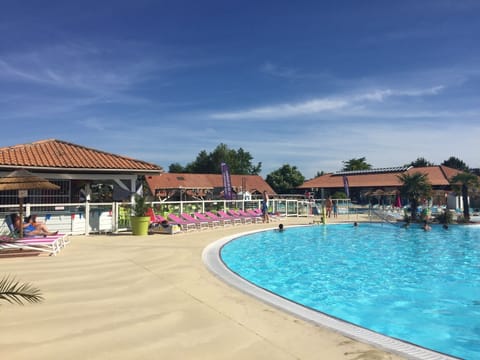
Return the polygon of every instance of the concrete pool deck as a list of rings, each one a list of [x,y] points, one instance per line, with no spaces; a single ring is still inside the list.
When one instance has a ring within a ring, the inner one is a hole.
[[[0,304],[0,357],[11,359],[303,359],[337,359],[366,360],[401,359],[400,356],[386,352],[298,318],[236,290],[223,282],[211,273],[202,262],[202,250],[213,241],[237,233],[278,226],[278,221],[267,224],[255,224],[170,235],[153,235],[140,237],[123,234],[82,236],[71,237],[71,244],[55,257],[39,256],[0,259],[2,275],[10,274],[20,281],[29,283],[41,289],[45,300],[41,304],[13,305],[4,302]],[[285,226],[312,223],[312,218],[281,219]],[[354,217],[339,216],[338,220],[362,221]]]

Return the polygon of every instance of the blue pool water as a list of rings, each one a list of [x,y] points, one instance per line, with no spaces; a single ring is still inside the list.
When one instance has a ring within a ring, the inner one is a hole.
[[[424,232],[420,227],[412,226],[407,229],[387,224],[361,224],[357,227],[348,224],[288,228],[284,232],[268,231],[243,236],[228,243],[221,249],[221,257],[226,266],[248,281],[288,299],[311,308],[383,334],[410,342],[430,349],[466,359],[480,359],[480,226],[452,226],[447,230],[434,225],[432,231]]]

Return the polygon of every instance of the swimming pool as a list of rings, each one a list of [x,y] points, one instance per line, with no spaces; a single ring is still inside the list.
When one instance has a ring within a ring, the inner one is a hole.
[[[339,225],[315,226],[290,228],[283,232],[266,231],[249,234],[228,242],[221,248],[221,260],[234,272],[255,285],[301,305],[391,337],[400,339],[440,352],[467,359],[480,358],[480,226],[452,226],[447,230],[434,226],[431,232],[425,232],[419,227],[402,228],[386,224],[362,224],[358,227],[343,224]]]

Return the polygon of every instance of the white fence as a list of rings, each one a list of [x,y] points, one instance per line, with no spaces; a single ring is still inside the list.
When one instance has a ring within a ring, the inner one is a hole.
[[[45,222],[50,229],[65,233],[76,235],[95,233],[114,233],[130,230],[130,220],[131,204],[114,202],[110,203],[88,203],[42,204],[24,204],[23,215],[37,214],[37,221]],[[155,212],[166,217],[170,213],[176,214],[212,211],[234,209],[253,209],[260,208],[261,200],[239,200],[235,201],[213,200],[211,201],[167,202],[154,202],[150,203]],[[305,200],[273,199],[269,202],[269,212],[288,217],[312,216],[314,206],[321,207],[322,200]],[[8,234],[8,229],[3,220],[6,214],[19,213],[19,205],[0,205],[0,234]],[[337,200],[339,214],[351,213],[351,203],[347,200]]]

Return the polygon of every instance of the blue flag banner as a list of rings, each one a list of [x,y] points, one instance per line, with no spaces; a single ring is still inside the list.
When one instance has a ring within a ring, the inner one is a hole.
[[[227,200],[232,200],[233,198],[232,188],[231,183],[231,179],[228,165],[225,163],[221,163],[221,171],[223,180],[224,190],[224,199]]]
[[[343,178],[344,187],[347,198],[350,198],[349,189],[349,184],[348,179],[346,175],[344,175]]]

